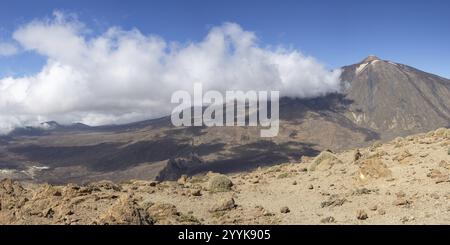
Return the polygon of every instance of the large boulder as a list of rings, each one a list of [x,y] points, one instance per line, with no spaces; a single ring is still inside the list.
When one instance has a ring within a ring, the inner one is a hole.
[[[154,224],[161,225],[167,225],[178,224],[189,225],[200,224],[199,220],[191,214],[185,214],[178,211],[176,206],[172,204],[166,203],[156,203],[147,208],[147,213],[151,218],[154,222]]]
[[[336,164],[340,164],[343,162],[332,153],[328,151],[323,151],[315,158],[309,166],[308,170],[311,171],[316,171],[314,170],[322,171],[327,170],[331,168]]]
[[[230,191],[233,184],[232,182],[227,176],[223,175],[216,175],[212,177],[211,178],[209,182],[209,191],[214,192],[223,192]]]
[[[120,197],[106,212],[101,215],[99,221],[95,223],[104,224],[122,224],[145,225],[152,224],[153,222],[152,217],[145,213],[145,211],[140,208],[137,204],[135,200],[129,195],[125,194]]]
[[[376,158],[371,158],[365,160],[361,162],[360,167],[358,174],[358,178],[362,181],[365,181],[369,179],[374,179],[391,177],[392,173],[391,171],[380,159]]]

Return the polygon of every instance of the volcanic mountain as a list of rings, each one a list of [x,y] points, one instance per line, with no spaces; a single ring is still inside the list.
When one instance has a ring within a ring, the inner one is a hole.
[[[91,127],[79,124],[63,126],[53,122],[46,123],[40,128],[17,129],[9,135],[0,138],[0,177],[57,183],[78,182],[87,182],[106,179],[116,181],[134,179],[155,179],[159,180],[176,179],[182,174],[193,175],[210,171],[226,173],[246,171],[262,166],[291,161],[296,162],[303,156],[313,156],[324,150],[339,151],[356,147],[367,146],[377,140],[385,141],[398,136],[427,131],[448,125],[450,121],[450,80],[418,70],[408,66],[380,59],[374,56],[370,56],[359,63],[342,68],[342,92],[318,98],[306,99],[282,98],[280,102],[280,127],[279,136],[272,138],[260,138],[259,129],[254,127],[173,127],[168,117],[122,125]]]
[[[448,126],[450,121],[450,80],[418,70],[409,66],[379,59],[374,56],[370,56],[359,63],[343,67],[342,79],[344,88],[343,92],[348,100],[352,101],[345,115],[361,127],[368,128],[376,131],[385,137],[415,133],[434,129],[443,126]]]

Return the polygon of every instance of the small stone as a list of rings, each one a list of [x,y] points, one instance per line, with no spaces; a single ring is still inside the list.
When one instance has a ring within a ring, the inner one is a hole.
[[[427,177],[434,179],[441,178],[443,176],[442,172],[436,169],[432,169],[427,175]]]
[[[261,205],[256,205],[255,208],[256,210],[263,211],[265,210],[264,207],[260,206]]]
[[[251,183],[256,184],[260,183],[259,182],[259,179],[254,179],[256,180],[252,180]]]
[[[402,198],[406,196],[406,195],[403,191],[399,191],[401,192],[397,192],[395,195],[399,198]]]
[[[357,219],[360,220],[364,220],[368,219],[368,217],[367,213],[363,210],[358,210],[357,213]]]
[[[314,187],[311,183],[309,186],[308,184],[308,189],[310,190],[314,189]]]
[[[419,157],[424,158],[428,156],[430,154],[426,153],[421,153],[419,156]]]
[[[355,195],[360,195],[371,194],[372,190],[370,190],[366,188],[362,188],[360,189],[356,189],[354,192]]]
[[[43,213],[45,213],[44,217],[45,215],[45,218],[53,218],[53,217],[55,213],[55,211],[51,208],[48,209],[48,210]]]
[[[357,149],[354,155],[354,162],[357,162],[362,156],[362,155],[359,150],[360,149]]]
[[[200,189],[196,189],[198,190],[195,190],[191,193],[193,197],[194,196],[202,196],[201,190]]]
[[[287,173],[282,173],[276,177],[279,179],[281,179],[289,177],[289,174]]]
[[[329,217],[326,217],[320,220],[322,221],[319,222],[324,223],[333,223],[335,222],[335,218],[331,216],[327,216]]]
[[[328,200],[321,203],[321,208],[329,207],[333,207],[342,206],[348,200],[345,198],[339,198],[339,196],[337,195],[331,195],[328,199]]]
[[[226,211],[230,210],[236,207],[235,202],[233,198],[228,198],[230,199],[223,199],[221,200],[210,209],[210,212],[213,212]]]
[[[438,177],[435,182],[437,184],[448,182],[450,182],[450,176],[440,176],[442,177]]]
[[[370,207],[369,210],[374,211],[375,211],[379,208],[378,207],[377,205],[374,205]]]
[[[280,212],[285,214],[290,212],[290,209],[289,208],[285,206],[286,207],[282,207],[280,210]]]
[[[178,184],[183,185],[187,183],[187,177],[188,179],[187,175],[182,175],[177,181]]]
[[[409,217],[405,216],[403,217],[399,220],[403,223],[406,223],[412,221],[413,221],[416,219],[412,216]]]
[[[293,181],[292,185],[297,185],[297,181]]]
[[[398,206],[408,206],[413,202],[409,200],[403,197],[403,198],[400,197],[396,199],[393,203],[393,205]]]
[[[431,196],[430,197],[434,199],[439,199],[440,197],[437,193],[433,193],[429,195]]]
[[[448,161],[442,160],[439,164],[440,167],[450,170],[450,163],[446,162]]]

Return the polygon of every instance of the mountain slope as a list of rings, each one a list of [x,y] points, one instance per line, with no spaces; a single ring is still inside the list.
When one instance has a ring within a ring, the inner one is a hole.
[[[342,80],[347,88],[345,90],[346,98],[352,102],[346,115],[359,125],[363,127],[372,129],[378,132],[383,136],[393,136],[426,131],[450,124],[450,80],[418,70],[408,66],[380,59],[374,56],[370,56],[360,63],[343,68]]]
[[[339,113],[346,107],[342,96],[332,95],[326,97],[308,100],[282,99],[280,103],[280,132],[277,137],[265,139],[260,138],[259,129],[254,127],[172,127],[169,118],[165,118],[127,125],[70,129],[66,127],[53,130],[43,131],[39,134],[15,134],[0,146],[0,160],[10,166],[16,164],[16,168],[25,172],[15,173],[26,179],[32,179],[54,183],[85,182],[106,179],[117,181],[133,178],[150,179],[176,179],[182,174],[192,175],[210,170],[226,173],[246,171],[262,166],[297,160],[302,156],[314,155],[322,149],[327,148],[338,150],[370,142],[371,139],[377,138],[377,134],[369,130],[360,127]],[[34,171],[32,176],[26,173],[30,165],[49,167],[44,171]],[[201,163],[189,159],[193,153],[202,159]]]

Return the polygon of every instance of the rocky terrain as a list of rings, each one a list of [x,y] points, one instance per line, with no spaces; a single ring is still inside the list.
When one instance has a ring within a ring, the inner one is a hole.
[[[152,181],[134,180],[118,183],[104,181],[81,185],[74,184],[62,185],[39,184],[13,181],[6,179],[0,182],[0,224],[7,224],[450,224],[450,129],[441,128],[435,131],[395,139],[384,144],[377,142],[368,147],[337,152],[324,151],[314,157],[303,157],[297,161],[258,169],[244,173],[224,175],[211,172],[190,177],[183,176],[176,181]]]

